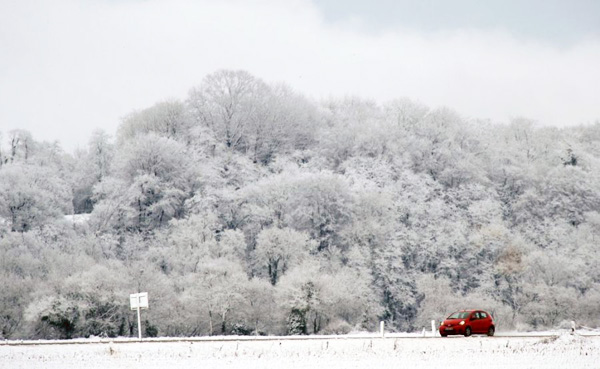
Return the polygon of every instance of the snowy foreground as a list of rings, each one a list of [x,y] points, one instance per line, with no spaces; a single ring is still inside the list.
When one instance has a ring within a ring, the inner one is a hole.
[[[408,337],[364,338],[332,337],[328,339],[254,341],[250,340],[174,342],[93,342],[73,344],[19,345],[0,344],[0,368],[44,368],[48,369],[81,368],[142,368],[146,369],[159,368],[406,368],[414,369],[431,368],[600,368],[600,337],[586,337],[575,335],[563,334],[552,338],[532,337],[478,337],[424,338]]]

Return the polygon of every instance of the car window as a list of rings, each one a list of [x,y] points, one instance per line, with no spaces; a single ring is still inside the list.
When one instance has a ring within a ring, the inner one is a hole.
[[[467,312],[455,312],[446,319],[466,319],[469,315],[469,313]]]
[[[474,320],[479,319],[480,317],[478,312],[476,312],[472,314],[471,319]]]
[[[487,318],[487,314],[484,312],[480,312],[480,317],[483,318]]]

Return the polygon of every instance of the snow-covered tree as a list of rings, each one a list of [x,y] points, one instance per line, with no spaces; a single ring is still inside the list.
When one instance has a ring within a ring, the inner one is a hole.
[[[266,276],[272,285],[276,285],[280,277],[291,267],[301,262],[304,258],[308,256],[311,250],[314,246],[310,241],[307,235],[290,229],[269,228],[264,230],[258,235],[256,247],[254,251],[254,255],[256,266],[256,272]]]
[[[71,199],[67,185],[64,181],[60,179],[54,171],[46,168],[22,164],[5,165],[0,172],[0,217],[4,218],[10,225],[11,231],[25,232],[45,224],[51,219],[56,219],[62,215],[71,213]]]
[[[160,136],[177,140],[183,142],[187,142],[190,128],[192,123],[185,106],[182,102],[175,100],[171,100],[158,103],[149,108],[129,114],[120,126],[117,134],[119,144],[132,139],[139,135],[145,135],[149,133],[153,133]]]

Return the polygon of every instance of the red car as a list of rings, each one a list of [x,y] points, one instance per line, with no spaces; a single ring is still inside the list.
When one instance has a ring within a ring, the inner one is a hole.
[[[493,336],[495,332],[495,325],[491,314],[481,310],[462,310],[452,314],[442,322],[439,328],[440,335],[443,337],[450,335],[463,335],[467,337],[473,334],[486,334],[489,336]]]

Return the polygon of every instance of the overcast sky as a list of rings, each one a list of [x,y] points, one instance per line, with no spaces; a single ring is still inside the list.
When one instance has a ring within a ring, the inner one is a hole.
[[[507,0],[501,1],[459,0],[382,0],[378,1],[338,0],[103,0],[0,0],[0,132],[18,128],[30,130],[37,140],[59,140],[68,152],[85,144],[95,127],[114,133],[122,117],[133,110],[145,108],[161,100],[185,97],[190,88],[199,84],[205,75],[219,69],[244,69],[268,82],[286,82],[297,90],[317,99],[330,96],[358,95],[382,102],[398,97],[408,97],[433,107],[444,105],[454,108],[466,118],[486,118],[505,123],[514,117],[528,117],[542,124],[561,126],[593,122],[600,117],[600,2],[593,0]]]

